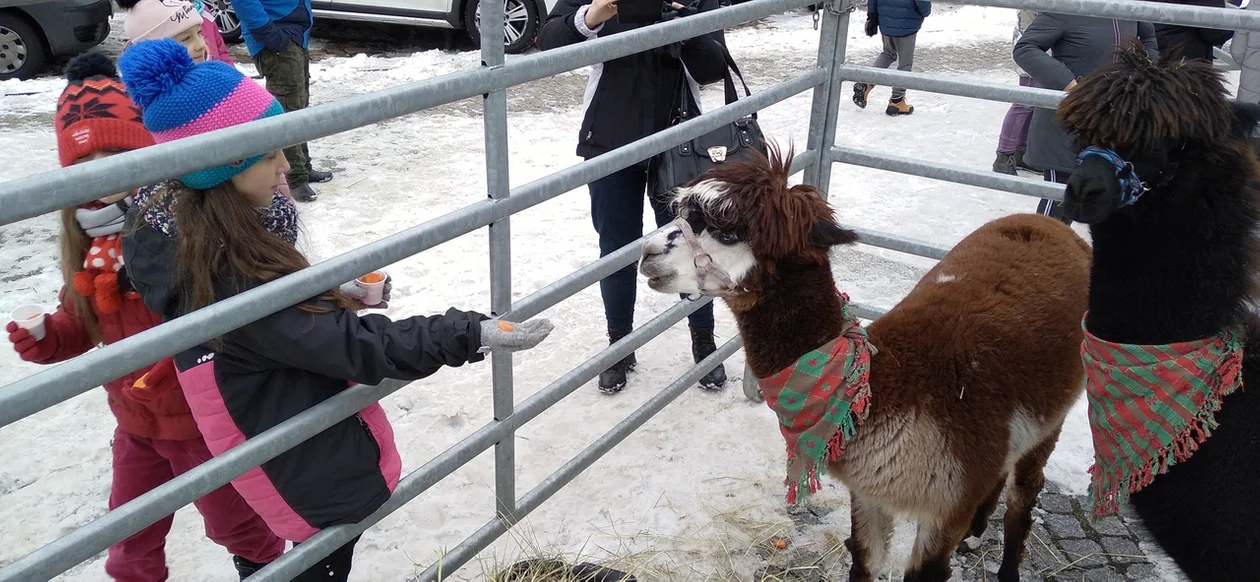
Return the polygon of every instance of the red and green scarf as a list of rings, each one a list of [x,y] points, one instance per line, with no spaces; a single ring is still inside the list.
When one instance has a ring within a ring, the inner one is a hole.
[[[842,309],[847,325],[839,337],[824,345],[801,356],[794,365],[758,382],[767,404],[778,415],[781,432],[787,443],[787,504],[795,504],[799,498],[821,490],[818,469],[824,462],[837,460],[843,452],[847,441],[854,436],[856,428],[867,416],[871,395],[869,377],[871,356],[878,351],[868,341],[866,332],[848,309],[848,296],[840,294],[845,305]]]
[[[1119,344],[1099,339],[1085,328],[1081,352],[1087,375],[1086,390],[1096,460],[1090,471],[1092,477],[1091,492],[1094,519],[1117,512],[1130,495],[1151,484],[1157,475],[1165,473],[1174,463],[1187,461],[1217,426],[1214,415],[1221,407],[1223,398],[1242,387],[1243,342],[1239,330],[1230,328],[1208,339],[1162,345]]]

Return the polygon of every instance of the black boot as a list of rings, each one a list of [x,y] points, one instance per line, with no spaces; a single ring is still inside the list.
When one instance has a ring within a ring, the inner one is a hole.
[[[1018,175],[1015,154],[1011,154],[998,152],[993,165],[993,171],[997,173],[1012,175]]]
[[[599,390],[607,394],[614,394],[620,392],[627,385],[627,374],[634,369],[637,363],[635,355],[633,352],[599,375],[598,384]],[[619,341],[631,332],[631,330],[615,330],[609,329],[608,334],[611,345]]]
[[[241,580],[244,581],[250,576],[256,573],[268,564],[261,564],[250,561],[239,556],[233,555],[233,562]]]
[[[698,363],[716,351],[714,328],[704,328],[690,327],[694,362]],[[701,379],[699,383],[702,388],[709,390],[721,390],[727,382],[727,376],[723,364],[720,364]]]

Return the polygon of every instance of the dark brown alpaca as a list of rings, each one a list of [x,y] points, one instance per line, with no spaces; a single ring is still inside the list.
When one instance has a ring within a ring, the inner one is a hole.
[[[1080,395],[1083,375],[1079,352],[1090,256],[1089,247],[1063,223],[1039,215],[1015,215],[992,221],[961,241],[899,304],[868,328],[869,341],[877,350],[870,363],[870,408],[837,460],[827,462],[826,471],[844,482],[852,497],[851,580],[872,580],[882,571],[896,513],[917,518],[920,526],[905,580],[948,580],[950,555],[968,535],[982,533],[1004,487],[1007,493],[1004,554],[999,579],[1016,581],[1035,500],[1044,483],[1043,468],[1054,447],[1065,415]],[[831,246],[855,243],[858,236],[836,224],[832,210],[814,187],[788,185],[785,158],[774,151],[770,160],[725,165],[677,192],[681,218],[673,228],[646,243],[640,269],[654,290],[664,293],[697,293],[722,296],[737,318],[749,365],[758,378],[767,379],[846,331],[845,302],[837,293],[828,254]]]
[[[1260,575],[1260,398],[1251,393],[1260,381],[1260,326],[1255,322],[1256,228],[1260,219],[1260,167],[1248,140],[1260,117],[1258,106],[1231,103],[1220,72],[1202,61],[1152,62],[1143,51],[1123,51],[1117,63],[1084,78],[1059,106],[1059,118],[1088,150],[1066,188],[1065,214],[1090,225],[1094,244],[1087,329],[1101,340],[1123,344],[1156,345],[1204,340],[1236,328],[1243,336],[1242,386],[1222,400],[1209,436],[1172,464],[1128,499],[1154,537],[1192,581],[1256,581]],[[1148,445],[1161,441],[1133,430],[1109,430],[1095,422],[1095,439],[1132,438]],[[1150,403],[1150,396],[1143,396],[1151,410],[1175,411],[1177,407]],[[1091,401],[1091,420],[1097,412]]]

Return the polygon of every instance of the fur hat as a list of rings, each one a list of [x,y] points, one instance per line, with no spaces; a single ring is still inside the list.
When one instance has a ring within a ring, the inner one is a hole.
[[[157,143],[164,143],[281,114],[284,110],[270,93],[227,63],[212,61],[195,64],[183,46],[171,39],[140,41],[123,53],[119,61],[123,79],[136,102],[142,108],[144,126],[151,132]],[[245,171],[264,157],[260,154],[246,159],[181,176],[180,180],[189,187],[202,190],[214,187]]]
[[[119,6],[127,11],[124,20],[124,30],[129,41],[134,43],[144,40],[162,38],[171,38],[195,26],[200,27],[203,21],[203,17],[193,4],[186,0],[119,0]]]
[[[59,97],[54,121],[60,162],[63,167],[72,165],[76,159],[105,149],[132,150],[154,144],[154,140],[143,124],[140,112],[130,98],[118,77],[118,72],[111,60],[100,52],[90,52],[72,59],[65,72],[69,83]]]

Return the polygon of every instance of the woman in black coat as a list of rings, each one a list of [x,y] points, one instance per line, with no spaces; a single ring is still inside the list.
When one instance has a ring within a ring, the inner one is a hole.
[[[1193,27],[1169,24],[1154,24],[1154,30],[1157,38],[1160,54],[1177,58],[1213,60],[1213,47],[1220,47],[1232,38],[1234,31]],[[1152,0],[1159,2],[1201,7],[1224,8],[1225,4],[1223,0]]]
[[[719,31],[677,43],[594,65],[584,97],[583,116],[576,154],[588,160],[669,127],[683,94],[698,112],[698,85],[721,81],[727,76],[723,33]],[[638,239],[643,235],[643,202],[649,183],[648,160],[589,183],[592,219],[599,238],[601,258]],[[651,24],[622,22],[618,18],[617,0],[560,0],[539,31],[537,44],[543,51],[631,30]],[[610,342],[614,343],[632,331],[637,284],[636,268],[632,263],[600,282]],[[716,350],[712,303],[689,315],[693,357],[696,363]],[[611,394],[620,391],[626,385],[626,375],[637,363],[633,353],[600,375],[599,388]],[[687,6],[674,3],[678,16],[719,8],[719,0],[695,0]],[[668,201],[650,198],[658,227],[674,219]],[[720,365],[701,380],[701,387],[717,389],[726,383],[725,369]]]

